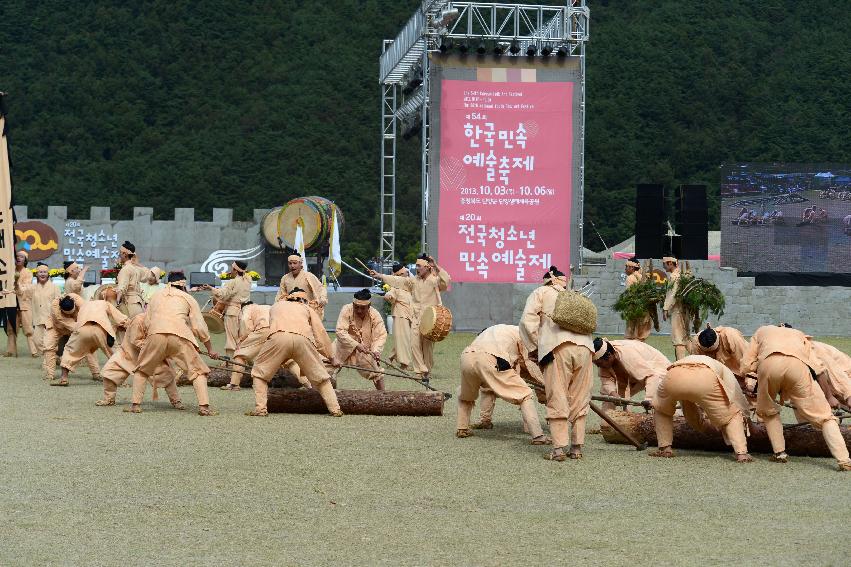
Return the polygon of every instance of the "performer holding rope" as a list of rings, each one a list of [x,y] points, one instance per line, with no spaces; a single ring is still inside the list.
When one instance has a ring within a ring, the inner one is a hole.
[[[336,338],[332,345],[336,360],[344,364],[374,369],[372,372],[359,370],[361,376],[373,382],[376,390],[384,390],[385,386],[379,362],[387,337],[387,333],[383,319],[376,309],[371,306],[371,292],[367,289],[362,289],[354,294],[353,302],[342,307],[336,325]],[[333,371],[331,380],[336,384],[337,371]]]

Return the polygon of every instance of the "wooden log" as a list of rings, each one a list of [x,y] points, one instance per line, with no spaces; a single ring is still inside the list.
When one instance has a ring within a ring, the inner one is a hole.
[[[683,417],[676,416],[674,420],[674,448],[710,451],[731,452],[732,448],[724,443],[721,433],[713,428],[707,431],[698,431],[692,428]],[[787,454],[796,456],[831,457],[821,431],[808,425],[784,429]],[[631,433],[640,441],[645,441],[655,446],[657,442],[653,415],[630,412],[613,411],[609,414],[619,425]],[[764,424],[760,422],[750,425],[751,433],[747,440],[749,453],[773,453]],[[599,428],[606,442],[617,444],[628,444],[626,440],[605,423]],[[851,449],[851,426],[840,426],[840,430],[850,451]]]
[[[342,410],[345,414],[360,415],[403,416],[443,416],[444,397],[442,392],[385,391],[367,390],[337,390],[336,394]],[[318,391],[310,389],[270,389],[267,408],[270,413],[299,413],[324,414],[328,411]]]
[[[280,369],[270,383],[270,388],[300,388],[301,385],[295,376],[285,369]],[[208,376],[208,387],[218,387],[226,385],[230,382],[230,371],[217,368],[213,368]],[[252,388],[252,382],[250,375],[242,374],[240,385],[243,388]],[[177,382],[177,386],[185,386],[191,384],[184,374]]]

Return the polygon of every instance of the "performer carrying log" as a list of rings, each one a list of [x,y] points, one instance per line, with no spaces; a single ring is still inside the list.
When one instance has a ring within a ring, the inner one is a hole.
[[[49,278],[49,268],[46,264],[39,262],[37,266],[36,277],[36,284],[29,287],[31,323],[33,328],[33,335],[27,340],[32,342],[37,352],[31,352],[32,357],[37,357],[43,352],[45,334],[53,300],[60,296],[60,292],[57,286]]]
[[[528,358],[528,352],[524,346],[517,326],[499,324],[483,330],[461,354],[461,382],[458,411],[456,437],[465,438],[473,435],[470,424],[470,417],[481,387],[492,396],[497,397],[519,407],[525,428],[531,434],[531,445],[544,445],[551,444],[552,440],[544,434],[536,411],[534,393],[521,376],[528,368],[533,367],[537,370],[535,363]]]
[[[199,406],[198,415],[203,416],[216,415],[210,407],[207,386],[207,379],[210,369],[199,356],[196,338],[202,342],[213,360],[219,356],[213,351],[208,329],[196,300],[185,291],[186,281],[183,272],[173,272],[168,275],[168,285],[153,296],[146,312],[144,324],[147,329],[148,336],[140,350],[134,371],[132,403],[125,411],[132,413],[141,413],[141,405],[147,384],[157,372],[161,365],[170,359],[186,370],[188,379],[192,382]]]
[[[98,406],[114,406],[118,387],[123,384],[136,368],[140,351],[147,338],[147,329],[145,325],[145,314],[141,313],[127,320],[124,340],[116,349],[105,365],[102,370],[104,397],[94,403]],[[176,383],[177,377],[168,362],[163,362],[150,378],[154,389],[154,399],[156,399],[156,392],[158,387],[164,388],[173,407],[178,410],[185,410]]]
[[[78,294],[67,294],[63,297],[54,299],[51,305],[50,315],[46,322],[42,367],[44,380],[54,380],[56,364],[59,347],[64,347],[76,328],[78,314],[81,307],[85,302]],[[84,357],[93,379],[96,381],[100,380],[100,371],[97,360],[94,354],[90,354]]]
[[[650,334],[653,324],[650,314],[647,314],[639,320],[627,321],[624,338],[641,341],[645,341]],[[641,282],[643,278],[639,261],[635,259],[630,259],[626,261],[624,272],[628,275],[625,282],[625,287],[628,288]]]
[[[68,375],[84,357],[93,355],[98,349],[112,357],[111,347],[114,343],[116,334],[113,324],[122,328],[126,327],[127,317],[109,302],[102,300],[92,300],[83,303],[79,309],[75,329],[68,341],[61,359],[61,376],[59,382],[51,385],[62,386],[69,386]],[[63,300],[68,308],[73,300],[67,296]]]
[[[383,297],[392,307],[394,345],[388,360],[398,363],[404,371],[412,366],[412,323],[413,319],[412,298],[411,294],[408,290],[401,287],[392,287]],[[402,263],[394,263],[392,275],[399,277],[411,277],[408,270]]]
[[[428,383],[430,372],[434,365],[433,354],[434,342],[424,337],[420,332],[420,321],[424,311],[428,307],[436,305],[442,305],[441,292],[446,291],[451,280],[450,275],[430,256],[423,254],[416,261],[416,277],[412,278],[406,276],[384,275],[372,270],[368,271],[370,276],[380,280],[394,288],[399,288],[410,292],[412,299],[412,305],[413,317],[411,322],[412,336],[412,362],[413,370],[424,383]]]
[[[670,365],[653,402],[658,449],[649,455],[656,457],[673,457],[673,418],[677,402],[681,402],[684,416],[689,424],[697,431],[706,431],[710,424],[721,431],[725,442],[734,448],[736,462],[753,462],[747,448],[745,416],[749,413],[749,406],[732,372],[720,362],[703,355],[690,355]]]
[[[690,335],[683,307],[680,301],[676,298],[681,272],[677,258],[670,256],[662,258],[664,269],[669,275],[668,287],[663,308],[663,320],[670,319],[671,327],[671,340],[675,350],[675,358],[678,360],[688,355],[686,346]]]
[[[332,344],[335,359],[342,364],[372,369],[377,372],[358,371],[363,378],[372,381],[376,390],[384,390],[385,386],[379,362],[387,336],[385,325],[382,316],[371,305],[371,292],[367,289],[362,289],[354,294],[353,302],[342,307],[336,325],[336,338]],[[332,383],[336,384],[337,370],[331,374]]]
[[[307,292],[296,287],[281,301],[277,301],[270,310],[270,334],[257,357],[251,372],[255,397],[255,408],[245,415],[258,416],[268,416],[268,383],[273,377],[282,363],[291,359],[299,366],[313,386],[318,391],[332,416],[338,417],[343,415],[331,382],[331,378],[323,364],[322,357],[328,358],[330,366],[339,367],[340,363],[334,357],[330,339],[317,312],[308,306]]]
[[[567,286],[567,277],[553,265],[543,276],[544,284],[533,291],[527,300],[520,320],[519,333],[532,360],[537,360],[543,372],[547,398],[546,413],[554,448],[544,456],[549,460],[562,461],[566,459],[565,449],[570,442],[569,455],[570,459],[581,459],[584,440],[586,418],[589,408],[593,378],[592,366],[593,340],[590,334],[580,334],[560,328],[551,318],[559,292]]]
[[[832,414],[831,408],[815,378],[825,370],[822,361],[814,354],[810,339],[799,330],[778,326],[763,326],[758,329],[751,339],[742,368],[757,374],[757,414],[764,422],[774,452],[771,461],[787,463],[783,430],[776,399],[779,393],[781,400],[789,400],[794,407],[797,420],[809,422],[813,427],[821,430],[828,448],[838,463],[839,471],[851,471],[851,458],[840,431],[837,418]]]
[[[324,318],[324,309],[328,302],[326,289],[315,275],[304,269],[302,258],[299,254],[288,255],[288,266],[290,271],[280,279],[280,288],[275,298],[276,302],[283,300],[298,287],[306,295],[309,305],[318,313],[320,321]]]
[[[230,273],[231,279],[226,281],[221,289],[214,288],[206,284],[201,288],[210,292],[214,303],[224,303],[226,306],[223,313],[226,339],[225,352],[227,356],[233,358],[239,338],[241,309],[243,304],[249,301],[251,297],[251,278],[246,273],[247,263],[243,261],[236,261],[232,263]]]
[[[635,393],[645,390],[645,400],[652,403],[659,385],[671,363],[661,352],[644,342],[633,340],[610,340],[598,337],[594,339],[594,347],[593,364],[598,367],[601,384],[600,396],[612,396],[630,399]],[[607,401],[603,403],[603,410],[614,410],[615,404]]]

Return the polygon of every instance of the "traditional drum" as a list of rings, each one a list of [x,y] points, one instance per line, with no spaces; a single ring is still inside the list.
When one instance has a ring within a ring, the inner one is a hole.
[[[212,307],[208,307],[210,302],[209,300],[202,310],[202,315],[207,325],[209,332],[213,334],[220,334],[225,331],[225,327],[223,319],[225,310],[227,305],[226,302],[217,302]]]
[[[271,210],[261,221],[261,231],[264,238],[269,245],[275,248],[295,248],[295,238],[297,227],[301,224],[305,250],[309,251],[327,246],[330,236],[332,213],[336,211],[340,233],[344,228],[344,220],[340,208],[332,202],[322,197],[311,196],[297,198],[290,201],[285,205]]]
[[[422,336],[433,342],[439,342],[446,338],[450,331],[452,324],[452,315],[449,309],[442,305],[433,305],[425,308],[420,319],[419,331]]]

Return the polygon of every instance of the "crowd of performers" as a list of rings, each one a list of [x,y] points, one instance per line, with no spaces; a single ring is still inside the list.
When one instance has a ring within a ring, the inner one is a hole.
[[[763,421],[773,450],[772,461],[787,462],[779,401],[791,404],[798,419],[820,429],[841,470],[851,471],[851,461],[833,408],[851,406],[851,357],[784,324],[762,326],[748,342],[738,330],[730,327],[708,327],[692,338],[676,292],[681,272],[676,257],[662,260],[670,280],[662,315],[671,321],[675,362],[644,342],[653,326],[649,318],[629,324],[624,340],[610,340],[561,328],[551,317],[560,293],[571,288],[569,278],[554,266],[545,272],[540,286],[530,293],[518,325],[498,324],[483,330],[461,354],[456,437],[471,437],[475,429],[490,429],[496,398],[519,406],[523,425],[533,445],[552,445],[543,456],[552,461],[582,458],[587,414],[590,407],[594,365],[599,369],[602,397],[628,399],[643,390],[647,408],[652,406],[659,449],[652,456],[673,457],[673,420],[678,403],[687,422],[697,430],[718,429],[740,463],[752,461],[747,448],[748,423],[752,419]],[[147,385],[164,389],[175,409],[185,409],[175,382],[181,374],[193,385],[201,416],[214,415],[206,388],[210,368],[200,354],[217,359],[200,306],[187,291],[183,272],[169,272],[166,286],[153,294],[145,306],[140,283],[157,283],[163,271],[140,265],[131,242],[121,245],[115,300],[82,298],[83,268],[71,262],[65,265],[65,288],[62,294],[50,280],[47,266],[39,263],[34,284],[24,250],[16,255],[18,309],[4,312],[8,341],[6,356],[17,356],[16,326],[22,329],[32,356],[42,356],[44,379],[57,386],[68,386],[68,375],[84,360],[95,379],[103,381],[103,395],[97,406],[115,406],[117,389],[132,375],[132,401],[125,411],[139,414]],[[246,415],[267,416],[268,384],[281,367],[289,369],[304,386],[318,390],[331,416],[343,416],[335,391],[337,373],[343,366],[354,367],[379,390],[385,387],[382,354],[387,335],[383,318],[373,306],[370,290],[359,290],[339,314],[333,343],[321,322],[328,295],[317,278],[304,269],[300,255],[292,255],[273,306],[250,303],[251,282],[244,262],[233,262],[230,279],[220,288],[207,288],[221,308],[226,337],[225,356],[234,372],[224,390],[239,391],[243,368],[249,367],[256,404]],[[390,276],[371,271],[369,275],[391,287],[384,297],[392,306],[395,343],[391,360],[427,386],[434,361],[434,343],[420,333],[420,319],[428,306],[439,305],[451,278],[432,258],[424,255],[417,259],[414,276],[398,263]],[[549,434],[545,434],[536,409],[534,387],[544,393]],[[640,264],[632,259],[626,263],[627,287],[641,281]],[[110,356],[101,370],[94,354],[100,349]],[[476,402],[480,403],[480,421],[470,423]],[[57,354],[61,350],[61,376],[55,377]]]

